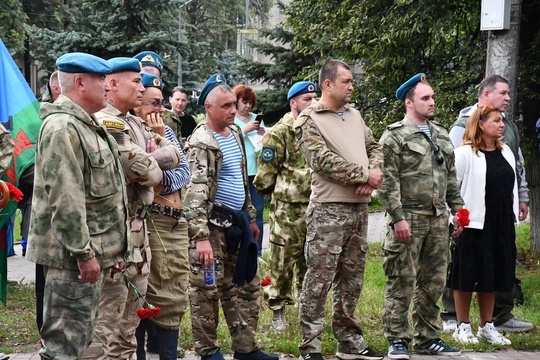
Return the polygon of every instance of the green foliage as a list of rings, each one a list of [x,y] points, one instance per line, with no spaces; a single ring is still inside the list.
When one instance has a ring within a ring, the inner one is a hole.
[[[24,42],[26,38],[25,30],[24,26],[28,19],[28,17],[23,11],[21,2],[16,0],[3,0],[0,4],[0,38],[4,43],[5,46],[11,51],[21,52],[24,48]]]
[[[257,108],[255,112],[262,114],[264,114],[264,121],[266,126],[271,126],[281,119],[290,109],[289,104],[286,99],[288,90],[284,88],[279,88],[275,89],[257,90]]]
[[[293,43],[306,54],[318,53],[323,57],[339,58],[361,65],[363,75],[355,93],[354,99],[376,136],[380,136],[386,125],[401,119],[404,113],[402,105],[395,98],[395,90],[406,80],[418,72],[425,72],[437,95],[437,120],[448,126],[454,121],[459,110],[474,101],[474,87],[481,81],[484,71],[486,38],[479,32],[479,13],[480,1],[470,1],[464,0],[445,2],[431,0],[411,1],[368,0],[360,2],[351,0],[341,1],[320,1],[315,4],[308,0],[297,0],[288,8],[286,24],[295,35]]]
[[[56,58],[65,52],[74,51],[88,52],[107,59],[118,56],[132,56],[143,50],[151,49],[162,54],[165,59],[174,51],[176,43],[171,35],[170,18],[170,0],[135,1],[105,0],[90,1],[84,0],[73,1],[64,15],[64,28],[57,30],[36,26],[32,26],[32,54],[38,59],[42,60],[50,70]]]
[[[237,47],[237,29],[244,28],[245,20],[245,0],[194,0],[180,9],[184,26],[184,46],[181,50],[184,61],[183,67],[187,70],[185,82],[203,82],[213,73],[219,69],[222,54],[226,54]],[[272,4],[272,0],[250,0],[250,25],[259,22],[264,24],[267,20],[269,11]]]

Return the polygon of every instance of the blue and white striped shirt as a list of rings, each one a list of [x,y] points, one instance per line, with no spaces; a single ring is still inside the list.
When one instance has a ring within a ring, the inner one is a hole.
[[[227,138],[213,131],[212,132],[214,137],[217,141],[223,155],[222,166],[219,174],[217,191],[215,198],[216,201],[236,210],[242,210],[246,197],[243,178],[243,162],[241,149],[232,132]]]
[[[164,186],[160,194],[166,195],[171,194],[178,191],[183,187],[189,183],[190,179],[190,171],[188,163],[183,151],[173,131],[169,126],[165,126],[165,137],[176,145],[180,153],[180,164],[175,169],[163,171],[163,178],[161,182]]]

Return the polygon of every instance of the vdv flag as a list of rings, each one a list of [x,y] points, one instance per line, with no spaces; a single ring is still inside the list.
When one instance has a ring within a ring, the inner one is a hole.
[[[22,173],[35,162],[35,145],[37,141],[41,124],[39,116],[39,104],[8,50],[0,38],[0,121],[11,133],[14,140],[14,154],[12,163],[1,179],[17,186]],[[16,201],[10,201],[0,212],[0,300],[6,305],[7,275],[7,246],[5,234],[6,223],[17,209]]]

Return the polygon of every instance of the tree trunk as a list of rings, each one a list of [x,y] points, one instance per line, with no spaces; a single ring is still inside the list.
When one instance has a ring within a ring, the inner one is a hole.
[[[540,253],[540,217],[534,214],[540,214],[540,154],[537,146],[531,149],[527,170],[527,179],[529,186],[529,193],[530,201],[529,206],[530,230],[530,250],[534,253]],[[534,142],[535,146],[536,142]]]
[[[517,98],[517,64],[519,48],[519,38],[522,0],[511,0],[510,29],[506,30],[490,31],[488,40],[486,64],[486,77],[492,75],[499,75],[505,78],[509,81],[511,98],[509,106],[505,113],[506,117],[511,121],[515,121]]]

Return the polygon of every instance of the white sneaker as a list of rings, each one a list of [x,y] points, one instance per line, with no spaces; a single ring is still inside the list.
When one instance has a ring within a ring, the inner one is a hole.
[[[457,321],[453,319],[450,319],[442,322],[443,332],[447,332],[446,333],[452,332],[456,330],[458,326]]]
[[[471,326],[470,323],[461,323],[458,328],[454,330],[453,336],[452,334],[453,339],[460,343],[465,344],[478,344],[479,342],[472,332]]]
[[[492,322],[486,322],[485,327],[480,327],[477,333],[477,337],[486,341],[491,344],[500,345],[511,345],[511,341],[498,332]]]

